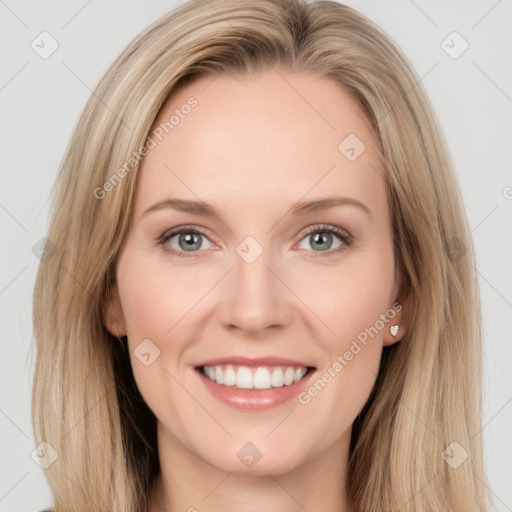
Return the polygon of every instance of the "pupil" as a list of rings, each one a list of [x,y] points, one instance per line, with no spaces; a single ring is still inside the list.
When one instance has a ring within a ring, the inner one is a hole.
[[[329,241],[329,240],[331,236],[329,233],[318,233],[313,236],[315,245],[319,240],[324,242]],[[319,249],[322,250],[327,250],[327,246],[326,248],[324,243],[324,247],[320,246]]]
[[[186,244],[186,247],[191,248],[199,248],[200,246],[200,242],[198,242],[198,235],[196,234],[185,234],[187,235],[182,235],[182,239],[184,239]],[[195,245],[196,247],[193,246]]]

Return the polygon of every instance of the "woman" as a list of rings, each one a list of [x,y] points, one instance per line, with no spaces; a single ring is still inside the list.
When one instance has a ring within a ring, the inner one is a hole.
[[[196,0],[162,18],[135,39],[109,69],[86,106],[59,171],[53,216],[48,235],[55,252],[39,268],[34,299],[34,325],[38,348],[33,398],[34,437],[54,455],[45,470],[53,492],[55,512],[92,509],[104,511],[219,510],[444,511],[487,511],[480,431],[481,325],[472,241],[445,144],[425,94],[406,59],[383,32],[355,10],[333,2]]]

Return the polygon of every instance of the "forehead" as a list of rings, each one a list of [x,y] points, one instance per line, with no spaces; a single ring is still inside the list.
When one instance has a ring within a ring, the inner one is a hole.
[[[149,133],[154,145],[141,162],[137,187],[136,214],[151,203],[170,195],[213,202],[243,197],[245,206],[249,198],[254,206],[277,202],[293,203],[305,195],[316,196],[337,193],[356,196],[362,201],[379,205],[386,197],[384,176],[379,166],[379,156],[370,124],[356,100],[340,85],[331,78],[305,73],[293,73],[271,69],[241,76],[220,75],[216,77],[205,77],[179,88],[161,109]]]

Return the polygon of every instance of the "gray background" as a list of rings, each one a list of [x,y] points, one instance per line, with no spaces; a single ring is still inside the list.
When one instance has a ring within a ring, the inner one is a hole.
[[[30,420],[30,397],[34,359],[31,319],[31,294],[39,261],[31,249],[46,234],[51,190],[59,164],[87,98],[112,61],[135,35],[180,2],[155,0],[151,1],[68,2],[53,0],[47,2],[0,0],[0,35],[2,65],[0,69],[0,138],[1,150],[0,223],[2,242],[0,257],[0,306],[2,331],[0,373],[0,512],[38,511],[52,502],[42,469],[30,458],[35,447]],[[490,486],[498,511],[512,511],[512,374],[510,367],[512,360],[512,275],[509,267],[512,254],[512,181],[510,149],[512,145],[512,30],[512,0],[495,1],[354,0],[347,2],[379,24],[402,48],[416,69],[434,105],[451,150],[476,246],[484,316],[485,374],[483,435]],[[51,56],[44,60],[30,46],[43,30],[49,32],[60,46]],[[455,59],[452,55],[462,49],[462,40],[448,36],[455,30],[470,44],[467,50]]]

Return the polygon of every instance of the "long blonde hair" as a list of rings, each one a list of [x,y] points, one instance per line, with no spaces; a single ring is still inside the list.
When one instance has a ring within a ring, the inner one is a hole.
[[[484,511],[489,506],[484,472],[481,433],[481,318],[473,245],[452,165],[435,117],[415,72],[391,40],[367,18],[349,7],[331,1],[274,0],[192,0],[157,21],[136,38],[112,64],[88,101],[59,169],[48,236],[50,249],[39,267],[34,294],[34,329],[37,345],[32,414],[36,443],[48,441],[59,456],[45,471],[54,495],[54,512],[96,510],[101,511],[144,512],[149,491],[159,470],[155,417],[143,401],[135,385],[128,355],[104,327],[105,300],[115,279],[114,262],[129,226],[140,154],[152,124],[164,102],[178,86],[195,77],[272,67],[309,72],[333,78],[356,98],[374,128],[387,178],[394,237],[395,257],[411,307],[408,332],[400,342],[384,348],[380,371],[370,398],[353,425],[349,464],[348,491],[362,512],[411,512]]]

